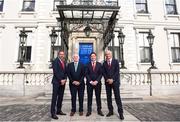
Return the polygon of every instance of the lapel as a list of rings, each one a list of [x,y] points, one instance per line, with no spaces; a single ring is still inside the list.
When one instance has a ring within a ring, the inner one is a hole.
[[[80,62],[78,62],[77,71],[78,73],[80,66]]]

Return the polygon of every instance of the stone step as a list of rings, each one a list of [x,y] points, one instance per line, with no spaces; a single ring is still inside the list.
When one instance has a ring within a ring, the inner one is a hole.
[[[121,94],[121,99],[124,100],[128,101],[135,100],[143,100],[143,98],[135,95],[131,92],[129,91],[121,91],[120,96]],[[51,97],[52,93],[47,93],[43,96],[40,96],[35,99],[38,101],[50,101],[52,96]],[[64,100],[71,100],[71,96],[69,91],[69,93],[65,92],[64,95]],[[104,100],[108,97],[106,97],[106,92],[105,91],[101,93],[101,99]],[[87,101],[87,95],[86,90],[84,96],[84,101]],[[93,95],[93,99],[95,99],[95,92]],[[112,96],[112,97],[114,101],[114,93]]]

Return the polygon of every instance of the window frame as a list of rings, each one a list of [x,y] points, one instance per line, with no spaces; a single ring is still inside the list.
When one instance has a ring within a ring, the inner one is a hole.
[[[141,14],[148,14],[149,13],[148,9],[148,5],[147,0],[145,0],[145,2],[144,3],[140,2],[138,2],[135,0],[136,8],[136,13]],[[145,11],[141,12],[137,10],[137,5],[144,5],[145,7]]]
[[[3,12],[4,4],[4,0],[0,0],[0,4],[1,3],[0,5],[1,5],[3,6],[0,6],[0,11],[1,12]]]
[[[35,10],[35,6],[36,0],[23,0],[22,11],[25,12],[34,12]],[[33,3],[33,8],[27,9],[26,7],[25,9],[25,4],[26,2],[30,2],[30,4]]]
[[[139,39],[139,54],[140,54],[140,57],[139,58],[141,59],[139,61],[140,61],[140,63],[150,63],[151,59],[150,59],[150,46],[149,46],[149,42],[148,45],[145,45],[145,41],[147,41],[148,42],[147,37],[144,34],[148,34],[149,32],[147,32],[145,31],[143,32],[143,31],[141,31],[139,32],[139,35],[143,34],[143,36],[144,37],[143,40],[141,40]],[[146,56],[146,49],[148,49],[149,48],[149,57],[148,56]],[[141,57],[141,49],[143,50],[143,57]],[[143,41],[143,45],[140,45],[140,41]],[[149,60],[146,60],[146,57],[148,57],[147,59]],[[144,36],[145,36],[145,37]]]
[[[32,54],[32,46],[28,46],[26,45],[24,46],[25,50],[24,61],[26,63],[30,63],[32,59],[31,60]],[[20,62],[21,54],[21,48],[22,50],[21,46],[22,48],[21,44],[19,47],[18,56],[18,62]],[[31,56],[27,56],[28,54],[28,48],[30,48],[30,55]],[[29,57],[29,61],[28,58],[28,57]]]
[[[64,0],[54,0],[53,3],[53,11],[57,11],[57,9],[56,5],[58,4],[61,5],[65,5],[66,1]],[[56,3],[57,3],[57,4],[56,4]]]
[[[177,15],[178,14],[177,9],[177,5],[176,0],[172,0],[174,1],[174,4],[170,4],[166,3],[166,2],[165,0],[166,13],[166,14],[171,15]],[[167,7],[168,6],[169,6],[173,7],[174,13],[169,13]]]
[[[173,46],[171,45],[170,44],[171,53],[172,63],[180,63],[180,32],[179,33],[177,32],[178,33],[174,32],[169,33],[172,34],[173,38],[172,39],[174,40],[170,40],[173,42]],[[178,41],[179,45],[177,46],[174,44],[176,43],[175,40],[174,35],[177,34],[178,35],[178,39],[179,43]],[[179,51],[179,59],[177,59],[178,55],[177,57],[178,53],[177,55],[176,50],[177,48]],[[174,54],[175,56],[176,59],[173,58]],[[172,53],[175,52],[175,54]]]

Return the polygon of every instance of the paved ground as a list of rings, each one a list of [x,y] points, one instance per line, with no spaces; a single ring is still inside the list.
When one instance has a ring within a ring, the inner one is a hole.
[[[35,98],[28,98],[30,97],[22,98],[6,98],[1,97],[0,100],[0,121],[65,121],[74,121],[83,121],[81,122],[87,121],[91,122],[110,121],[120,121],[118,118],[117,110],[116,109],[116,105],[114,105],[114,110],[115,114],[111,117],[103,117],[99,116],[96,114],[96,110],[95,101],[92,102],[94,102],[93,107],[93,112],[91,116],[90,117],[86,117],[85,115],[86,111],[86,102],[85,100],[84,106],[85,110],[84,111],[84,116],[79,116],[77,112],[74,117],[69,117],[70,107],[71,104],[69,100],[64,101],[63,106],[63,112],[67,113],[69,115],[63,116],[59,116],[59,120],[52,120],[50,117],[49,108],[50,110],[50,102],[44,101],[36,101]],[[142,101],[123,101],[125,121],[180,121],[180,97],[178,96],[168,96],[164,97],[147,97]],[[102,101],[102,104],[103,108],[102,110],[106,115],[108,111],[106,101]]]

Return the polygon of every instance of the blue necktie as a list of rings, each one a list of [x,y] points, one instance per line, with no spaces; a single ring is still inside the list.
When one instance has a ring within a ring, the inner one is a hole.
[[[74,63],[75,71],[76,72],[77,71],[78,63]]]

